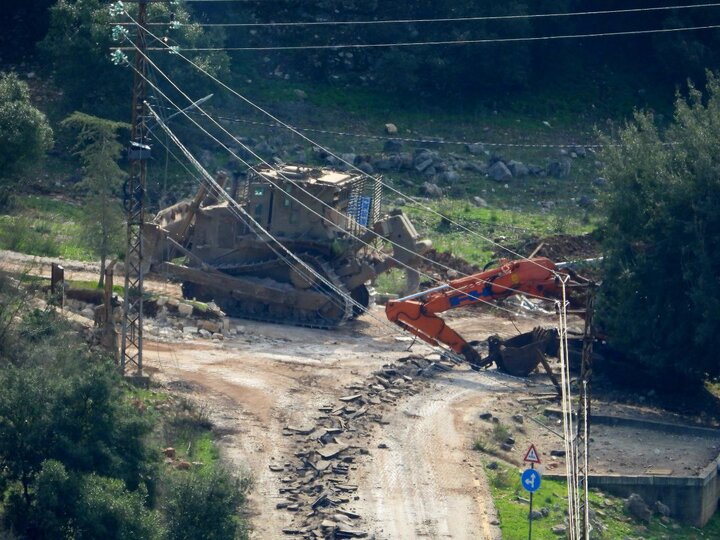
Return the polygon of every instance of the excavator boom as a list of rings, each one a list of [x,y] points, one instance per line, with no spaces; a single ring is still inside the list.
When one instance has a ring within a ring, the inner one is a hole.
[[[453,280],[442,286],[395,300],[389,301],[386,306],[386,314],[388,319],[432,345],[442,344],[465,357],[474,369],[483,367],[490,362],[484,363],[476,350],[461,336],[446,324],[438,314],[455,308],[487,301],[496,301],[517,294],[526,294],[530,296],[556,300],[561,294],[563,276],[576,277],[570,270],[560,268],[546,257],[513,261],[507,261],[499,266],[479,273]]]

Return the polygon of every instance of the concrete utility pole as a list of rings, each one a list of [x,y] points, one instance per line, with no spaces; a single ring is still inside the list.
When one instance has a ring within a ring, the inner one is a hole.
[[[150,156],[150,148],[147,143],[146,76],[147,78],[146,43],[146,33],[144,27],[146,23],[147,0],[139,0],[138,5],[137,22],[135,44],[138,49],[135,53],[134,64],[135,69],[132,93],[132,107],[131,138],[128,150],[128,157],[130,164],[130,175],[124,190],[124,200],[127,224],[127,238],[125,264],[124,299],[122,322],[122,334],[120,364],[120,369],[123,375],[128,374],[128,370],[134,369],[133,376],[142,377],[143,363],[143,246],[144,202],[146,186],[147,162]]]

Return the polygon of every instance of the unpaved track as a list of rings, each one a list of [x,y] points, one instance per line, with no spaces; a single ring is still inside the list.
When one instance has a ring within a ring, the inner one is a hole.
[[[347,393],[343,386],[360,382],[375,370],[406,355],[407,342],[398,340],[376,319],[366,317],[338,331],[324,331],[236,320],[232,323],[243,326],[240,335],[222,342],[197,340],[174,343],[147,343],[144,360],[154,379],[195,401],[207,412],[221,437],[221,451],[240,469],[248,470],[255,482],[250,509],[255,538],[283,538],[282,529],[292,521],[290,512],[276,509],[282,474],[270,472],[269,465],[287,462],[298,449],[282,432],[284,426],[313,426],[320,407]],[[351,473],[353,482],[360,486],[353,507],[364,519],[363,528],[379,538],[500,538],[497,528],[490,524],[496,517],[479,459],[468,450],[471,446],[473,411],[510,390],[507,382],[499,385],[490,374],[480,374],[461,368],[432,380],[418,395],[405,397],[384,416],[388,424],[377,428],[368,443],[369,456]],[[468,319],[455,319],[452,323],[462,330],[490,328],[503,334],[516,332],[510,322],[484,314]],[[414,352],[430,351],[422,345],[414,345]],[[389,449],[376,448],[384,441]]]

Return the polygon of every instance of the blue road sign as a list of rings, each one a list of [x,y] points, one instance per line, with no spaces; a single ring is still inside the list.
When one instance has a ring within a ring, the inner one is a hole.
[[[539,489],[541,484],[541,475],[537,470],[533,469],[526,469],[522,474],[521,478],[521,482],[524,489],[531,493],[533,493]]]

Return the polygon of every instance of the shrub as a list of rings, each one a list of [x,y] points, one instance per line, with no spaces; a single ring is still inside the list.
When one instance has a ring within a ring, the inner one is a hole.
[[[237,514],[239,506],[244,503],[250,483],[247,479],[239,480],[232,477],[227,471],[217,467],[210,467],[203,470],[194,470],[187,473],[177,472],[170,479],[170,483],[164,506],[164,512],[166,516],[168,536],[169,540],[193,540],[199,538],[215,540],[232,540],[239,537],[246,538],[246,529]]]

